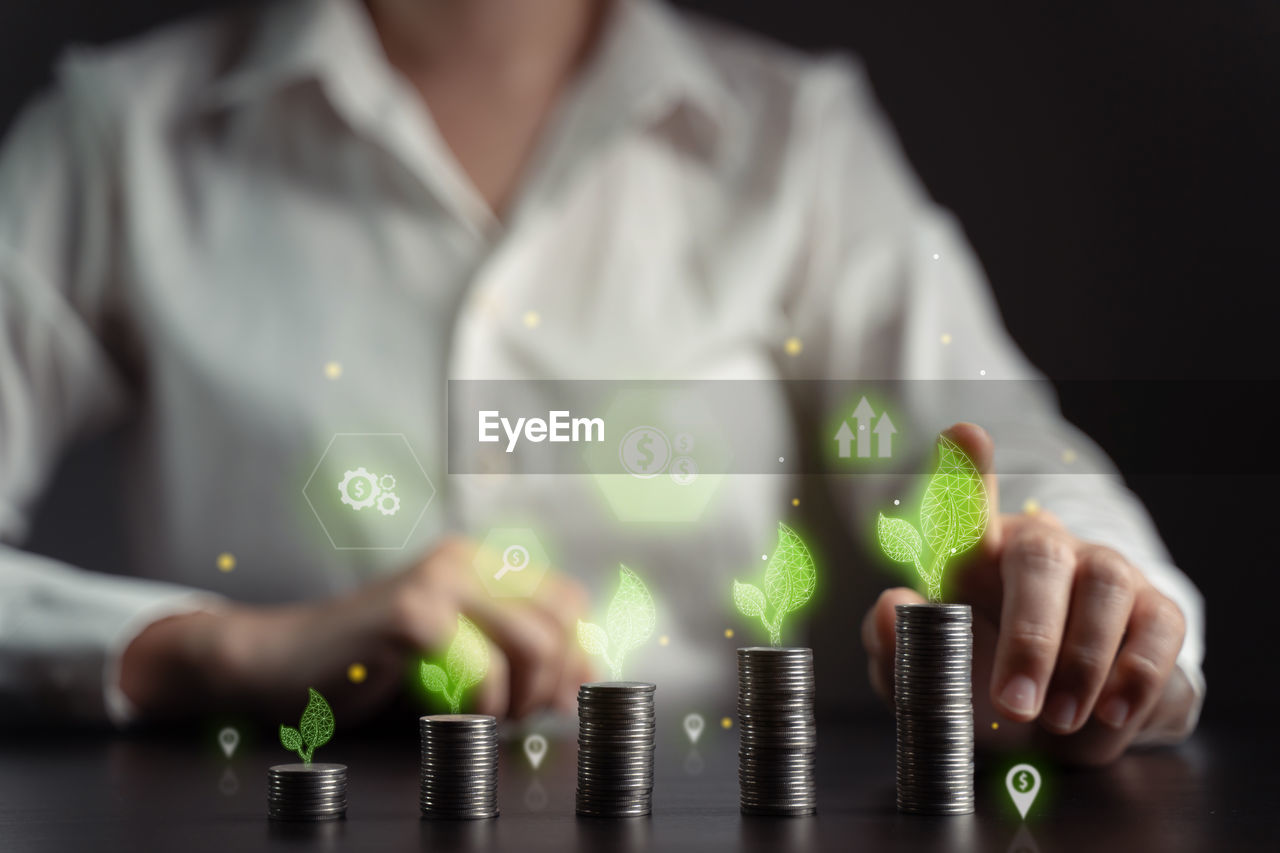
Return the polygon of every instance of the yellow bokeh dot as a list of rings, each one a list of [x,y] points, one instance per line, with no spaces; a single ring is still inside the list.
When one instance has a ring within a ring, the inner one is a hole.
[[[342,366],[339,362],[331,361],[325,364],[324,370],[325,376],[331,380],[335,380],[341,377],[343,370]]]
[[[217,568],[224,573],[232,571],[236,566],[236,559],[233,554],[225,552],[218,555],[216,559]]]
[[[732,727],[733,723],[731,718],[726,716],[721,719],[721,725],[723,729],[728,729]]]
[[[363,682],[367,676],[367,672],[366,667],[361,663],[357,662],[351,664],[348,668],[347,673],[348,679],[353,683],[358,684]]]
[[[940,335],[940,340],[943,345],[949,345],[952,341],[952,335],[949,333],[944,333]]]
[[[1040,503],[1034,498],[1027,498],[1023,505],[1023,513],[1030,515],[1034,515],[1040,511]]]
[[[999,726],[998,722],[992,722],[991,725],[992,730],[998,730]]]
[[[734,632],[732,628],[726,628],[723,635],[727,638],[731,638],[734,636]]]
[[[785,350],[788,355],[793,356],[799,355],[803,349],[803,343],[798,337],[789,337],[785,343]]]
[[[1071,464],[1076,461],[1077,455],[1073,449],[1068,448],[1063,450],[1061,458],[1064,464]]]
[[[659,644],[662,646],[668,646],[670,642],[670,639],[668,635],[661,635],[659,639]]]
[[[800,502],[799,498],[793,498],[791,502],[793,506],[798,507],[800,503]]]
[[[526,311],[523,317],[523,322],[526,327],[532,329],[537,327],[541,321],[540,315],[537,311],[529,310],[531,311]]]

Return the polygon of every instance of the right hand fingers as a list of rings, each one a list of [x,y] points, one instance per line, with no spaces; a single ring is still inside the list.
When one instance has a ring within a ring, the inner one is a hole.
[[[992,680],[992,699],[998,709],[1010,719],[1024,723],[1037,717],[1043,706],[1046,690],[1055,667],[1066,623],[1076,562],[1075,548],[1068,535],[1047,525],[1029,525],[1008,538],[1000,558],[1000,572],[1003,588],[998,637]]]
[[[514,717],[521,717],[537,709],[554,703],[567,656],[571,650],[567,636],[558,623],[534,604],[526,601],[495,602],[482,593],[462,601],[461,608],[502,651],[510,663],[510,689],[508,713]]]
[[[510,704],[510,665],[504,652],[490,641],[488,672],[477,687],[473,699],[476,713],[502,717],[507,715]]]
[[[408,573],[407,581],[394,594],[403,600],[392,606],[405,616],[398,620],[407,630],[409,645],[420,649],[443,650],[453,638],[458,612],[473,620],[501,653],[504,671],[503,712],[518,717],[562,699],[569,679],[581,678],[583,667],[576,654],[576,622],[586,605],[586,592],[572,580],[553,573],[547,575],[531,599],[494,600],[475,577],[471,564],[476,549],[466,540],[450,540],[441,544],[428,559]],[[499,693],[491,686],[483,701],[499,702]],[[499,673],[492,670],[486,682],[497,682]],[[577,681],[571,691],[576,694]]]

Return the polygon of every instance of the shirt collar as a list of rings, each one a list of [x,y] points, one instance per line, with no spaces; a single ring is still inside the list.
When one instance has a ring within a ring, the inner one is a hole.
[[[266,7],[238,58],[193,102],[196,107],[231,108],[263,100],[294,84],[308,80],[317,80],[332,98],[335,90],[360,91],[372,102],[385,103],[394,87],[395,70],[388,64],[363,4],[358,0],[279,0]],[[642,111],[645,117],[654,121],[682,104],[690,107],[704,120],[712,141],[725,133],[734,120],[735,100],[732,92],[673,11],[661,0],[615,0],[599,42],[574,86],[582,106],[597,110],[604,103],[629,111]]]

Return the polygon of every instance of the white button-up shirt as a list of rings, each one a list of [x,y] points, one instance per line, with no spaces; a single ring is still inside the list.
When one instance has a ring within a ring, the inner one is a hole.
[[[330,595],[413,560],[450,530],[480,536],[497,520],[536,524],[553,562],[589,583],[602,605],[616,583],[618,562],[642,569],[658,600],[661,643],[635,654],[633,676],[661,676],[666,692],[731,678],[729,579],[757,570],[797,485],[783,473],[736,476],[701,523],[660,530],[619,521],[582,477],[504,477],[500,490],[446,471],[444,398],[448,378],[1019,379],[1036,377],[1002,327],[980,268],[954,223],[925,196],[855,64],[801,55],[642,0],[618,2],[595,53],[558,105],[509,215],[499,222],[467,179],[417,96],[387,62],[363,6],[350,0],[290,0],[179,24],[120,46],[71,52],[60,65],[56,85],[19,118],[0,156],[0,537],[19,543],[32,505],[69,440],[112,421],[127,423],[130,451],[119,493],[127,506],[130,578],[87,571],[0,547],[0,696],[5,710],[59,707],[76,716],[128,718],[115,670],[120,651],[147,622],[219,595],[265,603]],[[1170,562],[1142,508],[1047,401],[1020,424],[993,424],[1009,507],[1033,496],[1080,535],[1117,546],[1183,607],[1191,627],[1179,662],[1199,687],[1203,623],[1197,591]],[[404,433],[439,491],[403,551],[336,550],[304,503],[301,487],[335,433]],[[874,515],[855,484],[836,504],[860,531]],[[1058,477],[1068,445],[1100,473]],[[982,413],[935,411],[916,414],[921,430]],[[781,458],[799,441],[788,417],[776,419]],[[235,571],[218,571],[217,554],[235,554]]]

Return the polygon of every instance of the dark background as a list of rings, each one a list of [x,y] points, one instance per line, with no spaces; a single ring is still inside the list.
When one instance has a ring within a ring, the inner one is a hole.
[[[1148,504],[1177,561],[1201,587],[1209,603],[1207,720],[1226,721],[1275,706],[1273,607],[1277,592],[1275,427],[1270,412],[1277,389],[1276,323],[1280,277],[1280,172],[1274,160],[1280,136],[1280,5],[1271,0],[1205,0],[1035,4],[981,0],[855,0],[851,2],[699,0],[679,3],[807,49],[853,51],[861,57],[911,159],[935,197],[958,214],[989,273],[1010,330],[1032,360],[1054,380],[1099,380],[1064,384],[1064,409],[1118,459],[1168,459],[1130,473],[1130,484]],[[108,41],[216,4],[203,0],[46,0],[0,7],[0,127],[49,77],[51,61],[68,41]],[[83,565],[110,568],[116,552],[109,521],[112,458],[100,443],[74,453],[40,514],[33,546]],[[1127,406],[1116,406],[1134,386],[1142,389]],[[1134,385],[1113,380],[1168,380]],[[1222,464],[1203,464],[1207,452]]]

